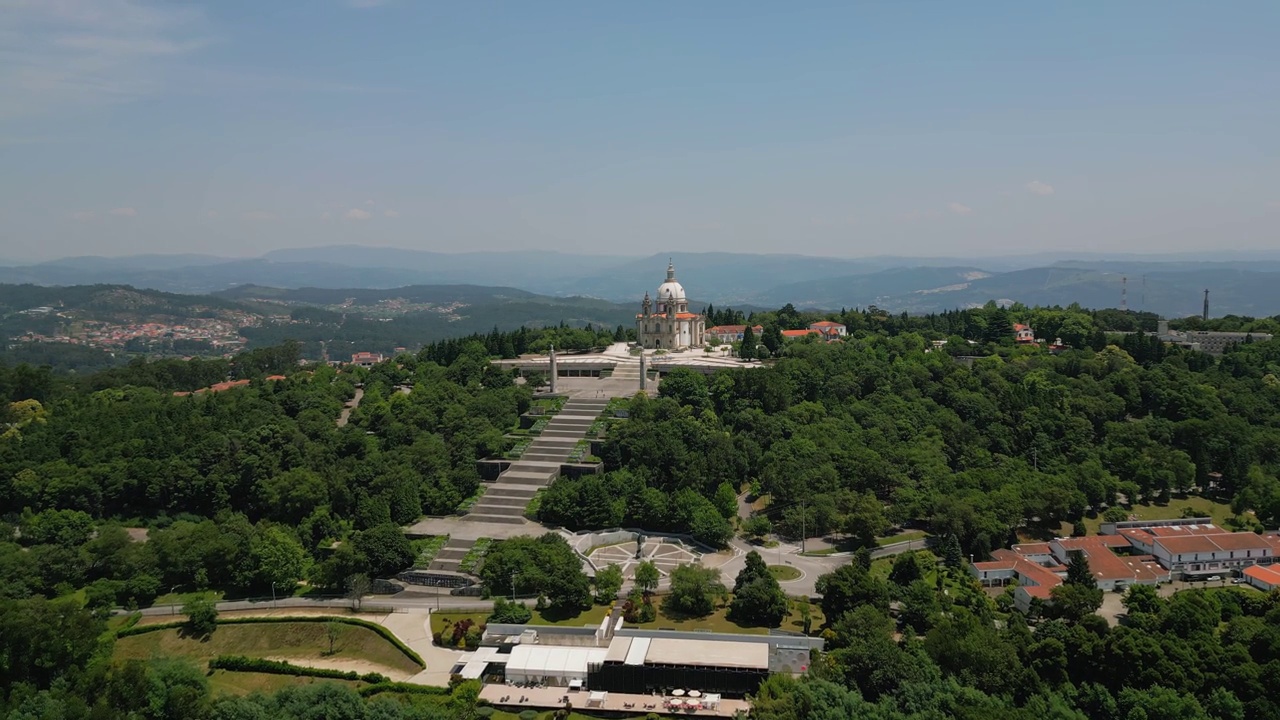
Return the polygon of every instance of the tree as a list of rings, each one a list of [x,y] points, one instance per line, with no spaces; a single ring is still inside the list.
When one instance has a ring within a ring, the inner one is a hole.
[[[759,539],[773,532],[773,525],[766,515],[755,514],[746,519],[741,526],[742,532],[745,537],[755,539]]]
[[[752,550],[744,557],[744,568],[736,575],[733,593],[739,592],[745,585],[758,578],[772,577],[764,560],[759,552]]]
[[[765,326],[761,338],[761,343],[769,350],[770,354],[776,356],[784,341],[780,327],[775,323],[771,323]]]
[[[352,541],[354,549],[366,559],[369,575],[377,577],[391,576],[410,566],[415,557],[411,544],[401,529],[393,524],[385,523],[355,534]]]
[[[368,594],[371,588],[371,582],[368,576],[361,573],[353,574],[346,578],[347,597],[351,599],[353,609],[359,611],[361,607],[363,597]]]
[[[877,538],[888,529],[889,523],[885,514],[883,505],[872,493],[860,493],[849,508],[845,516],[844,527],[845,532],[854,537],[860,547],[875,547]]]
[[[763,577],[755,577],[736,589],[729,606],[728,617],[733,621],[743,625],[773,627],[779,626],[788,613],[788,602],[776,579],[767,574]]]
[[[952,569],[959,569],[963,563],[963,558],[961,548],[957,538],[954,534],[948,534],[943,541],[943,559],[946,566]]]
[[[1102,513],[1102,519],[1104,523],[1115,523],[1127,521],[1130,513],[1122,507],[1118,506],[1112,506]]]
[[[749,325],[744,328],[743,337],[740,345],[739,356],[741,359],[749,361],[755,359],[757,342],[753,328]]]
[[[733,536],[733,528],[731,523],[709,502],[704,501],[691,510],[689,516],[689,532],[697,540],[713,547],[724,547]]]
[[[717,570],[694,564],[683,564],[671,571],[669,576],[670,590],[663,605],[664,611],[690,617],[705,617],[714,611],[716,601],[724,597],[728,592],[720,580],[720,575]]]
[[[1148,585],[1133,585],[1128,588],[1122,601],[1128,613],[1144,613],[1154,615],[1159,615],[1166,604],[1165,600],[1160,597],[1156,587]]]
[[[646,594],[652,592],[658,587],[660,580],[660,573],[656,566],[651,562],[646,560],[637,565],[634,575],[634,580],[636,587]]]
[[[821,602],[824,614],[829,620],[840,617],[844,613],[864,605],[869,605],[883,611],[889,608],[889,594],[888,587],[884,580],[872,575],[864,568],[858,565],[852,564],[840,567],[836,571],[819,576],[815,589],[823,596]]]
[[[597,571],[594,579],[595,597],[597,603],[603,605],[615,601],[623,583],[622,569],[616,564],[611,563],[604,569]]]
[[[297,583],[305,575],[307,555],[305,550],[292,534],[277,526],[270,526],[256,530],[250,544],[250,556],[252,564],[256,569],[256,578],[258,586],[278,588],[286,595],[291,595]]]
[[[900,587],[905,588],[915,582],[924,578],[926,570],[921,564],[920,556],[914,550],[898,554],[894,559],[889,576],[889,581]]]
[[[519,536],[494,543],[488,552],[479,573],[485,589],[490,596],[506,595],[514,591],[519,594],[545,597],[557,613],[576,614],[592,605],[591,581],[583,571],[581,561],[567,541],[557,533],[546,533],[540,537]]]
[[[1088,558],[1083,551],[1075,550],[1069,552],[1069,558],[1065,583],[1092,589],[1097,589],[1097,583],[1090,568]]]
[[[732,518],[737,516],[737,494],[733,487],[729,482],[725,481],[720,483],[713,498],[713,502],[715,506],[725,518]]]
[[[1057,586],[1050,591],[1053,614],[1058,617],[1077,622],[1085,617],[1093,614],[1101,607],[1103,596],[1102,590],[1085,585],[1066,582]]]
[[[505,597],[499,596],[494,598],[494,608],[487,621],[491,623],[516,624],[526,624],[532,619],[532,612],[524,603],[508,601]]]
[[[202,594],[186,601],[183,606],[182,611],[187,617],[185,628],[186,632],[195,637],[205,638],[211,635],[217,628],[216,624],[218,613],[214,596]]]
[[[921,579],[911,583],[904,592],[900,617],[906,625],[912,628],[916,633],[921,634],[927,632],[939,610],[938,597],[933,587],[927,582]]]

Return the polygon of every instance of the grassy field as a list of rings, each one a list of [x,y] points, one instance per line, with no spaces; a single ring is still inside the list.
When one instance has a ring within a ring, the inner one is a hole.
[[[364,683],[352,681],[260,673],[244,672],[232,672],[217,670],[208,675],[210,689],[215,694],[245,695],[256,692],[273,693],[286,687],[322,683],[335,683],[355,688],[361,687]]]
[[[535,609],[530,624],[535,625],[560,626],[568,627],[597,626],[608,615],[610,608],[606,606],[595,606],[573,617],[560,617]],[[469,619],[476,623],[484,623],[488,617],[488,612],[454,612],[442,611],[431,615],[431,630],[433,635],[452,627],[454,623]]]
[[[797,579],[802,576],[802,572],[793,566],[787,565],[771,565],[767,567],[771,575],[779,581],[788,581]]]
[[[182,637],[177,629],[163,630],[117,639],[114,656],[123,659],[145,659],[165,656],[190,658],[199,662],[221,655],[242,655],[250,657],[272,657],[296,661],[329,659],[365,661],[372,664],[405,673],[416,673],[421,669],[393,645],[368,628],[337,623],[338,636],[334,644],[335,654],[328,656],[327,624],[318,622],[281,622],[237,625],[222,625],[206,640]]]

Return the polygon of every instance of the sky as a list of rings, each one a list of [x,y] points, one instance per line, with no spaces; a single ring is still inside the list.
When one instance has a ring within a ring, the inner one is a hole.
[[[174,3],[121,0],[0,0],[0,260],[34,260],[84,254],[187,253],[250,257],[275,248],[354,244],[448,251],[533,249],[635,255],[672,251],[786,252],[833,256],[985,256],[1057,251],[1158,252],[1269,249],[1280,245],[1280,4],[1273,0],[1077,2],[799,2],[417,2],[410,0],[271,0]]]

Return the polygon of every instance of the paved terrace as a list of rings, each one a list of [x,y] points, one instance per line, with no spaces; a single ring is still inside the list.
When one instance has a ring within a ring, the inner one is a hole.
[[[558,709],[564,707],[563,698],[567,696],[574,709],[582,711],[603,711],[631,716],[638,716],[651,712],[669,716],[674,715],[684,715],[696,717],[734,717],[737,712],[749,713],[751,704],[744,700],[721,699],[717,709],[681,710],[663,708],[664,697],[657,695],[630,694],[609,692],[604,702],[588,704],[589,691],[585,689],[576,692],[564,687],[524,688],[497,684],[485,686],[480,693],[479,698],[503,709],[518,713],[525,709]],[[525,698],[525,702],[518,702],[521,697]]]

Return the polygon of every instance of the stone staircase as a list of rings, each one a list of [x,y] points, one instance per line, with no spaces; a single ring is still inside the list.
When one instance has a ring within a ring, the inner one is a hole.
[[[639,388],[641,376],[640,365],[638,361],[632,362],[623,361],[616,364],[612,373],[611,379],[617,381],[622,381],[635,384],[636,388]]]
[[[603,411],[609,400],[601,398],[574,398],[568,400],[557,415],[552,417],[540,435],[533,440],[519,459],[515,461],[489,485],[484,494],[462,519],[466,521],[517,524],[524,524],[524,509],[540,488],[547,486],[559,475],[560,467],[566,461],[577,442],[585,438],[587,431]]]
[[[459,572],[460,563],[474,544],[474,540],[455,539],[451,537],[437,553],[426,570],[433,572],[443,571],[448,572]]]

